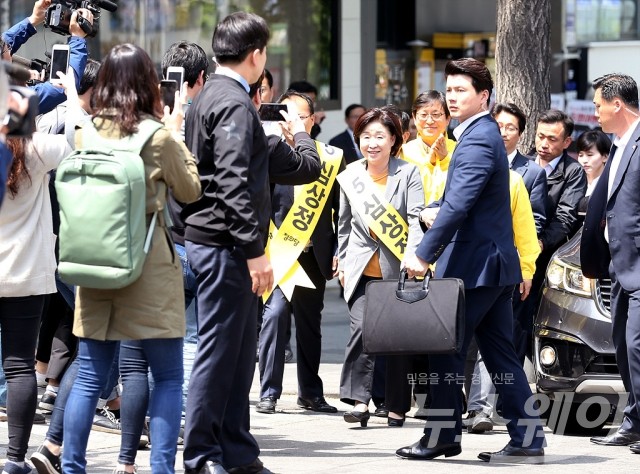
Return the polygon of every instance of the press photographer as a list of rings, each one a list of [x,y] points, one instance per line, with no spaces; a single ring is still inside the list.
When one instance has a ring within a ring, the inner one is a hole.
[[[52,4],[52,0],[39,0],[35,2],[32,14],[3,33],[0,42],[3,59],[11,61],[12,55],[16,53],[22,45],[38,32],[35,27],[44,21],[47,11]],[[68,28],[71,36],[68,42],[70,48],[69,65],[75,72],[76,82],[76,87],[79,87],[79,79],[83,74],[88,54],[86,40],[87,33],[83,30],[78,21],[81,16],[81,22],[87,22],[93,26],[93,13],[87,9],[81,8],[71,13]],[[64,90],[55,86],[48,82],[45,82],[31,86],[39,98],[39,114],[48,112],[66,100]]]
[[[98,31],[99,25],[99,20],[101,9],[104,9],[114,13],[117,9],[117,5],[109,0],[53,0],[51,5],[47,10],[45,17],[45,27],[49,28],[54,32],[63,35],[70,35],[70,24],[72,15],[74,11],[82,9],[89,10],[93,15],[94,20],[92,25],[82,17],[78,21],[84,32],[90,37],[95,37]]]

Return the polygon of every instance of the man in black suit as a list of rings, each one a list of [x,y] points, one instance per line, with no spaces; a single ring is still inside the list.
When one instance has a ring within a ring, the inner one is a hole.
[[[335,136],[329,141],[329,145],[337,147],[343,150],[343,155],[347,165],[363,157],[354,140],[353,130],[358,119],[365,111],[365,107],[359,104],[350,104],[345,111],[345,121],[347,125],[347,129],[343,132]]]
[[[337,269],[337,237],[334,230],[337,226],[339,203],[339,189],[336,181],[329,193],[309,242],[299,242],[304,247],[297,260],[316,288],[296,286],[289,300],[278,285],[265,304],[262,316],[262,325],[259,337],[260,400],[256,406],[256,411],[262,413],[275,413],[276,404],[281,395],[284,369],[287,326],[292,313],[295,319],[296,335],[298,390],[298,405],[309,410],[334,414],[338,410],[324,400],[323,384],[319,372],[321,353],[321,314],[323,309],[326,281],[333,278]],[[311,153],[316,153],[316,144],[309,136],[314,120],[314,109],[312,99],[301,93],[288,91],[279,99],[282,104],[293,104],[305,125],[306,133],[298,133],[295,137],[286,137],[301,151],[311,148]],[[296,192],[292,185],[274,185],[272,193],[272,220],[279,229],[293,206]]]
[[[537,410],[526,407],[531,391],[512,345],[512,288],[522,280],[518,254],[514,246],[513,227],[510,205],[509,172],[505,149],[496,123],[489,115],[487,109],[493,86],[491,75],[484,64],[470,57],[448,62],[445,69],[447,105],[452,116],[461,122],[453,132],[458,141],[452,156],[442,199],[421,212],[420,218],[428,228],[414,256],[406,256],[404,262],[410,277],[425,273],[429,265],[436,262],[436,277],[454,277],[464,280],[466,308],[464,338],[460,352],[452,355],[429,355],[430,372],[437,375],[437,383],[430,385],[431,403],[424,435],[418,442],[395,451],[398,456],[410,459],[430,460],[440,456],[450,457],[461,453],[461,441],[462,379],[466,354],[471,338],[475,336],[489,372],[502,380],[507,373],[512,383],[496,384],[497,389],[504,401],[503,410],[511,440],[501,451],[480,453],[479,458],[486,462],[543,461],[545,440]]]
[[[640,157],[640,121],[637,83],[630,76],[619,74],[608,74],[593,81],[595,114],[603,131],[615,135],[611,151],[603,173],[590,198],[581,241],[581,264],[584,275],[591,278],[612,278],[611,302],[612,338],[615,347],[617,364],[628,396],[623,422],[617,431],[609,436],[591,438],[592,442],[602,445],[619,446],[630,445],[631,452],[640,453],[640,251]]]
[[[563,112],[558,110],[550,110],[541,114],[538,120],[535,141],[537,155],[535,161],[545,171],[547,178],[547,195],[545,207],[546,220],[543,230],[539,234],[540,255],[537,260],[530,296],[514,310],[514,317],[526,333],[525,344],[516,348],[523,363],[525,355],[531,356],[533,321],[539,305],[541,290],[548,264],[554,252],[564,243],[573,236],[579,226],[578,213],[578,206],[586,192],[587,182],[586,175],[581,165],[567,153],[574,127],[573,120]]]

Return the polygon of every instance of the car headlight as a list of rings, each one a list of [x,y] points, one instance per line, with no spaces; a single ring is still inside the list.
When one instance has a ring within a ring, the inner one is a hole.
[[[548,266],[546,276],[549,287],[562,290],[576,294],[586,296],[591,295],[591,279],[585,277],[580,268],[568,264],[555,257]]]

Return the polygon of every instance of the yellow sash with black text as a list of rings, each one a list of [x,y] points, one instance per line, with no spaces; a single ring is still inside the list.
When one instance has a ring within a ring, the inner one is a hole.
[[[377,189],[366,170],[361,162],[354,162],[347,167],[337,178],[342,190],[346,193],[351,206],[380,240],[399,260],[403,259],[408,237],[408,225],[405,220],[400,214],[385,198]]]
[[[321,175],[316,181],[299,187],[295,194],[294,203],[278,229],[271,220],[266,250],[266,254],[272,265],[274,276],[274,287],[279,286],[286,298],[290,301],[296,285],[311,288],[315,287],[298,262],[297,259],[311,238],[329,196],[339,170],[342,157],[342,150],[338,148],[316,141],[316,146],[321,162]],[[263,294],[263,300],[266,302],[271,293]]]

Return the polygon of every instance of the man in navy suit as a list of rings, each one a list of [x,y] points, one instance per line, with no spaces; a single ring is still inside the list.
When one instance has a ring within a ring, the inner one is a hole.
[[[365,107],[359,104],[350,104],[345,111],[345,121],[347,124],[347,129],[343,132],[335,136],[329,141],[329,145],[337,147],[343,150],[343,155],[347,165],[361,158],[362,155],[354,140],[353,130],[358,118],[366,111]]]
[[[509,421],[507,425],[511,440],[501,451],[480,453],[479,458],[484,461],[503,462],[521,461],[542,462],[544,458],[544,436],[537,412],[528,401],[532,394],[512,344],[512,297],[514,286],[522,281],[517,252],[514,245],[509,193],[509,170],[505,148],[496,123],[489,115],[487,109],[493,86],[491,75],[484,64],[470,57],[448,62],[445,71],[447,104],[452,116],[460,121],[454,132],[458,142],[452,157],[443,196],[433,207],[423,210],[420,217],[428,228],[414,256],[407,256],[404,262],[410,276],[423,275],[429,265],[437,261],[436,276],[460,278],[464,281],[466,306],[464,338],[461,351],[453,355],[430,355],[430,370],[438,375],[437,383],[430,386],[432,400],[423,437],[413,445],[398,449],[395,454],[404,458],[429,460],[441,456],[455,456],[461,453],[461,429],[462,387],[465,357],[470,340],[474,335],[503,403],[503,414]]]
[[[619,74],[608,74],[593,81],[595,114],[603,131],[615,135],[611,152],[603,173],[590,198],[581,241],[581,262],[583,273],[590,278],[612,278],[611,302],[612,338],[615,347],[617,364],[628,396],[623,421],[618,431],[608,436],[591,438],[592,442],[602,445],[619,446],[629,445],[633,453],[640,453],[640,210],[640,121],[637,83],[630,76]]]

